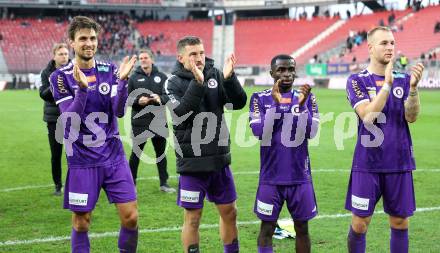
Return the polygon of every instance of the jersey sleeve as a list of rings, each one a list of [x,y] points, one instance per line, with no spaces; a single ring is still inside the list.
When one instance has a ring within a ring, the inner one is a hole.
[[[260,99],[257,93],[254,93],[251,98],[249,106],[249,126],[251,127],[252,131],[253,134],[260,139],[262,135],[264,126],[265,114],[265,108]]]
[[[70,88],[67,82],[67,80],[64,74],[60,71],[56,71],[51,74],[50,79],[50,88],[54,98],[54,100],[57,105],[61,103],[62,102],[73,99],[73,93]]]
[[[358,75],[352,75],[348,78],[346,86],[347,98],[349,101],[353,109],[356,109],[357,106],[362,103],[369,101],[369,98],[367,90],[364,84],[357,76]]]

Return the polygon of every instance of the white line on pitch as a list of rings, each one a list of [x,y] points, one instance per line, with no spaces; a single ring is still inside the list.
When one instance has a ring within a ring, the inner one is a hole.
[[[0,246],[12,246],[41,243],[61,241],[70,240],[70,236],[49,236],[49,237],[33,239],[25,240],[20,240],[8,241],[0,242]],[[148,228],[139,230],[139,233],[149,233],[172,232],[176,232],[181,231],[182,227],[178,226],[173,227],[157,228],[150,229]],[[313,219],[333,219],[337,218],[350,217],[352,213],[341,213],[339,214],[319,215]],[[118,236],[119,232],[105,232],[101,233],[90,233],[89,236],[91,238],[95,238],[114,237]],[[440,206],[435,207],[418,208],[416,211],[417,213],[422,212],[440,211]],[[240,226],[247,225],[259,224],[260,223],[259,219],[254,221],[245,221],[236,223]],[[202,229],[217,228],[219,224],[201,224],[200,227]],[[384,214],[384,211],[381,210],[374,213],[378,215]]]
[[[54,185],[52,184],[47,184],[45,185],[30,185],[18,187],[0,189],[0,193],[3,192],[8,192],[24,190],[31,189],[45,188],[54,187]],[[317,173],[336,173],[334,172],[343,173],[349,173],[350,171],[351,170],[343,169],[312,169],[312,174]],[[259,171],[240,171],[236,172],[233,172],[233,175],[254,175],[259,174]],[[416,172],[439,173],[440,169],[418,169],[413,172]],[[138,181],[149,180],[159,180],[159,176],[151,176],[149,177],[141,177],[137,178]],[[174,178],[174,179],[178,177],[177,175],[173,175],[168,178]]]

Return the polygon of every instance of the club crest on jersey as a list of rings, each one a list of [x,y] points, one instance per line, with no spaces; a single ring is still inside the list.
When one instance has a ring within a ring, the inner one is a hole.
[[[399,99],[403,97],[403,88],[401,87],[395,87],[393,90],[393,95],[398,98],[399,98]]]
[[[101,83],[100,85],[99,83],[98,89],[101,94],[106,95],[110,92],[110,85],[107,83]]]
[[[214,79],[212,78],[208,80],[208,87],[211,88],[215,88],[219,85],[218,84],[217,80]]]
[[[291,108],[291,110],[292,114],[296,115],[300,113],[299,105],[293,105]]]
[[[160,83],[162,79],[158,76],[155,76],[154,78],[154,82],[159,83]]]

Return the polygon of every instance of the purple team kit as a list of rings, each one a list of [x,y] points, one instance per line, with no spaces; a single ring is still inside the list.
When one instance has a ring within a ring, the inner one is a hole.
[[[64,142],[70,143],[71,149],[70,153],[66,144],[67,161],[69,167],[65,189],[64,208],[74,211],[80,211],[87,212],[93,210],[98,199],[101,187],[105,190],[109,201],[113,203],[124,203],[136,200],[136,192],[121,141],[118,137],[119,133],[117,122],[117,115],[123,112],[126,98],[128,93],[125,88],[126,82],[118,80],[116,73],[116,65],[95,61],[95,66],[90,69],[81,69],[88,81],[88,88],[79,88],[73,77],[73,62],[57,70],[52,74],[50,80],[55,101],[66,117],[63,120],[65,124]],[[73,101],[70,105],[69,110],[59,104],[69,100]]]
[[[254,211],[261,220],[268,221],[276,221],[279,215],[284,202],[287,201],[287,207],[294,220],[306,221],[312,219],[317,213],[317,209],[310,169],[310,161],[307,147],[313,125],[317,126],[319,122],[319,114],[315,96],[311,94],[303,107],[298,105],[298,91],[294,90],[282,94],[280,104],[275,103],[270,89],[252,94],[250,105],[250,126],[254,135],[261,140],[260,153],[260,175]],[[286,139],[298,139],[302,141],[296,145],[286,145]],[[304,119],[304,124],[299,123],[300,119]],[[269,139],[265,145],[262,144],[268,137]],[[273,123],[272,127],[265,126]],[[274,114],[279,114],[277,118]],[[288,124],[291,128],[286,128]]]
[[[358,119],[358,136],[353,158],[352,169],[346,200],[345,208],[361,217],[371,216],[378,201],[382,194],[384,202],[384,210],[387,214],[400,217],[411,217],[415,209],[415,198],[411,171],[415,169],[412,144],[409,128],[404,116],[405,112],[404,103],[409,94],[409,85],[410,75],[395,72],[394,77],[394,82],[385,106],[382,111],[383,115],[377,119],[378,123],[374,124],[375,130],[371,125],[365,124],[362,120]],[[384,76],[379,76],[364,70],[357,74],[352,74],[347,81],[347,97],[353,109],[363,102],[372,100],[380,90],[384,82]],[[375,144],[373,140],[379,136],[380,141]]]

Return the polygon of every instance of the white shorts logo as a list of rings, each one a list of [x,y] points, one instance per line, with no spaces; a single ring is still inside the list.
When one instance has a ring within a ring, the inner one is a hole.
[[[110,91],[110,85],[107,83],[101,83],[98,88],[100,93],[104,95],[107,95]]]
[[[361,198],[354,195],[352,195],[352,207],[361,210],[368,210],[369,206],[369,199],[365,198]]]
[[[211,88],[215,88],[219,85],[218,84],[217,80],[214,79],[212,78],[208,80],[208,87]]]
[[[83,194],[79,193],[69,192],[69,204],[72,205],[83,206],[87,206],[88,198],[88,194]]]
[[[257,212],[262,214],[265,215],[271,216],[273,212],[273,205],[262,202],[259,200],[257,200]]]
[[[155,76],[154,79],[154,80],[156,83],[160,83],[161,82],[161,78],[159,76]]]
[[[180,201],[185,202],[193,203],[197,203],[199,202],[199,198],[200,192],[196,191],[192,191],[182,190],[181,188],[180,193]]]
[[[403,88],[401,87],[395,87],[393,90],[393,92],[394,96],[398,98],[402,98],[403,96]]]

